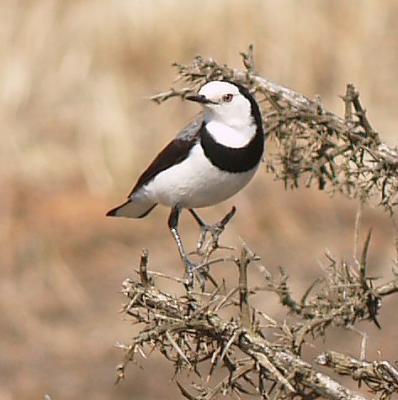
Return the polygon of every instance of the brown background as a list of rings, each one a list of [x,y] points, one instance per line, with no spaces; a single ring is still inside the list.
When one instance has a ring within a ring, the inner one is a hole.
[[[218,1],[58,0],[2,0],[0,7],[0,244],[1,254],[0,305],[0,399],[40,399],[48,392],[54,399],[168,399],[178,395],[174,384],[170,383],[172,373],[157,355],[129,369],[126,382],[114,387],[114,369],[122,354],[113,344],[127,341],[134,331],[118,312],[123,299],[119,292],[122,280],[132,275],[142,247],[150,248],[151,268],[182,275],[182,267],[166,225],[168,210],[159,207],[144,221],[105,219],[104,211],[124,199],[140,172],[164,144],[198,111],[198,106],[173,100],[160,107],[146,100],[152,93],[169,88],[176,73],[170,66],[173,61],[190,62],[197,53],[236,67],[240,66],[239,52],[255,44],[257,69],[261,74],[311,96],[320,94],[327,108],[342,114],[342,104],[338,97],[344,92],[345,83],[352,81],[359,88],[371,121],[386,141],[394,145],[398,97],[398,3],[394,1],[318,1],[278,0],[254,1],[222,0]],[[241,236],[263,259],[264,264],[275,273],[279,264],[286,267],[298,296],[327,266],[324,251],[352,260],[356,202],[306,189],[288,193],[262,167],[249,187],[233,199],[201,213],[209,222],[218,219],[235,203],[239,212],[224,237],[225,243],[238,245]],[[375,229],[371,248],[371,274],[388,277],[394,257],[391,222],[380,208],[365,208],[362,236],[370,225]],[[387,300],[380,318],[382,332],[365,322],[359,325],[370,333],[369,358],[397,359],[395,297]],[[326,347],[359,355],[359,338],[355,333],[336,330],[327,336]],[[198,231],[190,218],[183,218],[183,236],[191,248]],[[283,319],[270,294],[264,302],[268,313]],[[235,275],[230,271],[216,271],[220,274]]]

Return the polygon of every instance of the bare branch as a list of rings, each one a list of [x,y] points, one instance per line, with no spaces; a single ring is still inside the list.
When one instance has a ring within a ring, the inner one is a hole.
[[[145,289],[141,284],[130,281],[124,292],[128,297],[138,299],[135,307],[141,307],[143,311],[152,315],[153,320],[152,327],[144,330],[136,337],[127,351],[124,363],[119,368],[120,377],[124,376],[124,368],[134,355],[136,347],[154,343],[165,346],[164,337],[170,342],[171,335],[178,335],[182,341],[193,340],[199,341],[196,348],[201,348],[200,352],[204,351],[200,343],[226,342],[228,349],[234,347],[246,354],[260,366],[257,373],[264,379],[281,383],[289,393],[296,393],[297,391],[293,384],[300,390],[310,389],[319,396],[329,399],[341,399],[343,394],[344,399],[363,400],[362,396],[355,394],[327,376],[313,369],[311,365],[305,362],[288,350],[279,348],[254,333],[252,334],[233,320],[225,321],[209,310],[204,314],[190,314],[185,299],[170,296],[154,288]],[[203,354],[189,351],[184,354],[185,360],[194,365]],[[210,390],[211,396],[196,397],[191,394],[179,384],[180,389],[186,398],[212,398],[214,391]],[[182,357],[182,349],[174,343],[170,348]],[[155,316],[161,311],[166,318],[159,319]],[[189,349],[193,346],[183,346]],[[180,310],[177,316],[176,309]],[[246,371],[252,371],[251,367]]]
[[[244,245],[241,251],[241,255],[237,263],[239,270],[239,276],[240,310],[240,317],[242,325],[245,329],[251,330],[251,322],[250,309],[248,301],[248,291],[247,272],[247,268],[250,262],[250,257],[247,249]]]
[[[242,54],[245,71],[233,69],[225,65],[218,64],[215,60],[196,57],[190,65],[175,64],[178,71],[179,81],[187,83],[191,86],[173,90],[153,97],[158,103],[175,96],[185,97],[188,92],[197,90],[204,82],[216,79],[229,79],[246,85],[259,95],[259,100],[262,105],[268,135],[275,137],[278,148],[275,153],[267,155],[267,166],[277,179],[282,180],[286,187],[294,188],[299,186],[301,178],[305,177],[306,186],[317,183],[319,188],[332,193],[338,191],[350,197],[359,198],[366,201],[374,197],[388,212],[393,212],[398,196],[398,181],[396,172],[398,167],[398,148],[393,148],[382,142],[370,123],[359,99],[359,94],[352,84],[348,84],[344,96],[345,116],[342,118],[326,110],[320,102],[319,98],[312,100],[293,90],[271,81],[255,73],[253,57],[253,49],[249,48],[247,54]]]
[[[376,361],[370,362],[354,358],[340,353],[329,351],[318,356],[316,360],[318,364],[332,368],[336,372],[341,375],[349,375],[354,379],[365,383],[373,393],[380,393],[381,398],[387,398],[392,394],[398,392],[398,370],[386,361]]]

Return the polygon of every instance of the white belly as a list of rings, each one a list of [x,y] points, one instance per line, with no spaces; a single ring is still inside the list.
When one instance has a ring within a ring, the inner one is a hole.
[[[177,204],[184,208],[191,208],[206,207],[221,202],[234,195],[246,185],[253,176],[257,168],[256,167],[249,171],[241,173],[235,173],[223,172],[211,164],[204,154],[201,147],[198,143],[192,149],[188,158],[179,164],[168,169],[160,173],[149,183],[140,190],[141,194],[154,202],[171,207]]]

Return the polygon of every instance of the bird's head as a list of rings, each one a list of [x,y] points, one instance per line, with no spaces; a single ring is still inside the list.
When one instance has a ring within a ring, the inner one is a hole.
[[[194,101],[202,104],[205,111],[205,119],[210,119],[217,120],[227,125],[236,126],[253,123],[254,112],[253,107],[259,110],[256,102],[247,89],[242,86],[231,82],[223,81],[210,81],[201,87],[197,95],[186,96],[186,100]]]

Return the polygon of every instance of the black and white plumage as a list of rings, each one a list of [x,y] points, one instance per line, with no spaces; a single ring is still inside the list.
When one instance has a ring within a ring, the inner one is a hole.
[[[187,268],[190,282],[192,282],[192,273],[193,265],[187,257],[178,233],[178,217],[182,209],[189,209],[199,224],[204,225],[192,209],[211,206],[227,199],[242,189],[251,179],[255,173],[261,160],[264,148],[264,134],[260,111],[256,101],[246,88],[235,83],[224,81],[210,81],[203,86],[197,95],[187,96],[186,99],[202,103],[205,112],[179,133],[159,154],[139,178],[125,203],[109,211],[108,216],[139,218],[145,217],[158,204],[172,208],[169,220],[169,227],[176,241],[181,256]]]

